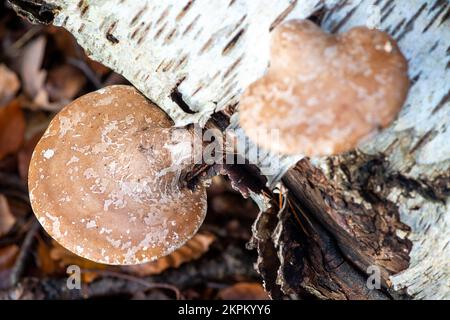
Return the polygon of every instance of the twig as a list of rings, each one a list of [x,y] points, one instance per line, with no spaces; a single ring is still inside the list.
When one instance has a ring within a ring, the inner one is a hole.
[[[13,286],[19,281],[23,274],[32,245],[33,246],[36,235],[40,229],[40,225],[38,221],[33,217],[32,218],[31,225],[27,234],[26,235],[21,247],[19,254],[13,267],[11,272],[10,279],[10,285]]]
[[[94,85],[96,89],[100,89],[102,86],[102,84],[98,77],[95,73],[86,62],[80,59],[70,58],[68,58],[67,61],[68,63],[83,72],[83,73],[90,82]]]
[[[98,274],[104,277],[112,277],[121,279],[137,283],[149,289],[164,289],[173,291],[177,300],[181,300],[182,296],[178,288],[172,285],[164,283],[151,283],[142,279],[130,275],[108,270],[86,269],[82,269],[83,272],[87,272],[94,273]]]

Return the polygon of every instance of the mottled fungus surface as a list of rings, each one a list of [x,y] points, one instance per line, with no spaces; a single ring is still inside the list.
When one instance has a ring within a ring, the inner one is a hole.
[[[147,100],[131,86],[112,86],[83,96],[67,106],[54,118],[34,151],[29,172],[29,186],[31,203],[36,216],[46,231],[64,247],[85,258],[106,264],[132,264],[143,263],[168,254],[182,245],[197,232],[206,214],[206,194],[204,186],[200,185],[193,191],[179,184],[179,173],[191,165],[192,131],[172,128],[172,123],[163,111]]]
[[[405,100],[409,86],[407,71],[407,62],[393,39],[385,32],[364,27],[355,27],[344,33],[334,35],[326,33],[309,20],[292,20],[277,27],[273,32],[271,43],[271,60],[269,69],[266,75],[251,85],[245,92],[240,102],[239,115],[240,123],[249,137],[259,145],[272,151],[284,154],[300,154],[311,156],[337,154],[354,148],[362,141],[381,128],[385,127],[394,120]],[[276,140],[267,138],[271,130]]]

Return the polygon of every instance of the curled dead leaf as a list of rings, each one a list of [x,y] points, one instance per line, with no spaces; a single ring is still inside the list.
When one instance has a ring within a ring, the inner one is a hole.
[[[20,249],[17,245],[13,244],[0,248],[0,289],[4,289],[10,287],[10,279],[11,273]]]
[[[21,146],[23,142],[24,138],[25,126],[25,118],[23,113],[17,100],[14,100],[7,105],[7,106],[0,108],[0,160],[4,158],[7,154],[15,153]]]
[[[26,182],[28,177],[28,170],[32,154],[36,145],[40,139],[44,132],[42,131],[37,133],[26,142],[20,150],[18,154],[18,170],[22,181]]]
[[[71,65],[67,64],[63,64],[55,67],[50,70],[48,75],[47,82],[45,86],[47,92],[51,101],[68,103],[77,95],[86,83],[86,79],[82,73],[78,69]]]
[[[262,285],[259,283],[254,282],[254,283],[241,282],[226,288],[219,291],[218,298],[224,300],[268,300],[269,298],[268,294],[265,291]]]
[[[210,245],[214,242],[215,236],[209,233],[198,233],[183,246],[172,253],[155,261],[139,265],[127,266],[122,267],[123,271],[142,277],[159,274],[169,268],[177,268],[182,264],[198,259],[209,250]]]
[[[12,267],[13,266],[17,256],[19,252],[19,248],[17,245],[13,244],[14,245],[9,245],[5,247],[1,247],[0,250],[0,272],[2,272]]]
[[[0,64],[0,106],[1,106],[9,102],[16,94],[20,87],[20,83],[18,78],[16,74],[5,66],[4,64]]]
[[[24,49],[21,64],[20,74],[23,82],[23,88],[25,92],[30,98],[35,99],[39,95],[43,88],[47,74],[46,71],[41,68],[45,51],[46,41],[45,36],[41,36],[28,43]]]
[[[108,268],[114,269],[115,267],[97,263],[83,258],[74,254],[66,249],[60,245],[56,241],[52,241],[52,247],[50,251],[50,257],[55,261],[56,261],[60,269],[63,269],[65,273],[67,267],[71,265],[78,265],[81,269],[96,270],[100,270]],[[85,283],[89,283],[96,279],[99,275],[94,272],[82,272],[82,279]]]
[[[8,233],[14,225],[16,221],[16,219],[12,213],[10,208],[8,202],[7,198],[2,194],[0,194],[0,237]]]
[[[53,241],[49,244],[42,239],[38,239],[38,260],[40,269],[43,274],[49,276],[57,274],[65,274],[68,266],[72,265],[76,265],[82,269],[97,270],[101,270],[111,266],[96,263],[78,256],[69,251],[60,245],[55,241]],[[83,283],[89,283],[96,279],[99,275],[94,272],[87,272],[85,271],[81,273]]]

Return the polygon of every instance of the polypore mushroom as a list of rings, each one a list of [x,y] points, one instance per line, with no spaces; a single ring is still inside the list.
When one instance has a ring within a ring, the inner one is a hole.
[[[407,70],[407,63],[394,40],[384,32],[363,27],[356,27],[344,33],[335,35],[326,33],[311,21],[293,20],[282,25],[274,30],[271,41],[271,65],[266,75],[251,85],[242,96],[239,108],[240,124],[250,138],[264,148],[283,154],[301,154],[309,156],[337,154],[352,149],[378,129],[387,126],[396,116],[406,97],[409,85]],[[258,134],[277,130],[279,140],[267,139],[267,134],[261,139]]]
[[[112,86],[83,96],[65,107],[52,121],[33,153],[29,173],[29,186],[31,203],[35,214],[46,231],[64,247],[85,258],[106,264],[134,264],[146,262],[168,254],[178,248],[196,233],[206,214],[206,194],[204,186],[200,185],[194,190],[183,187],[179,182],[179,171],[189,166],[192,137],[191,131],[172,128],[172,123],[163,111],[148,101],[131,86]]]

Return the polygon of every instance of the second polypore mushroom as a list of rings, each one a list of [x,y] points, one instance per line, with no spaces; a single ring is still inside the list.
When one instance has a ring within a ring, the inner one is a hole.
[[[163,111],[148,101],[131,86],[113,86],[83,96],[67,106],[54,118],[35,150],[31,162],[29,173],[30,198],[34,212],[45,230],[63,246],[82,257],[102,263],[115,264],[135,264],[149,261],[174,251],[196,233],[206,214],[206,194],[204,186],[200,185],[194,190],[181,186],[178,180],[180,171],[191,165],[190,158],[192,135],[191,131],[172,128],[172,123]]]
[[[387,126],[396,116],[405,101],[409,85],[406,61],[395,42],[387,33],[362,27],[356,27],[344,33],[335,35],[326,33],[318,26],[307,20],[294,20],[277,27],[273,32],[271,46],[271,64],[267,74],[249,87],[241,99],[239,109],[240,123],[250,138],[266,149],[285,154],[301,154],[309,156],[334,154],[350,150],[378,129]],[[276,141],[266,137],[279,137]]]

